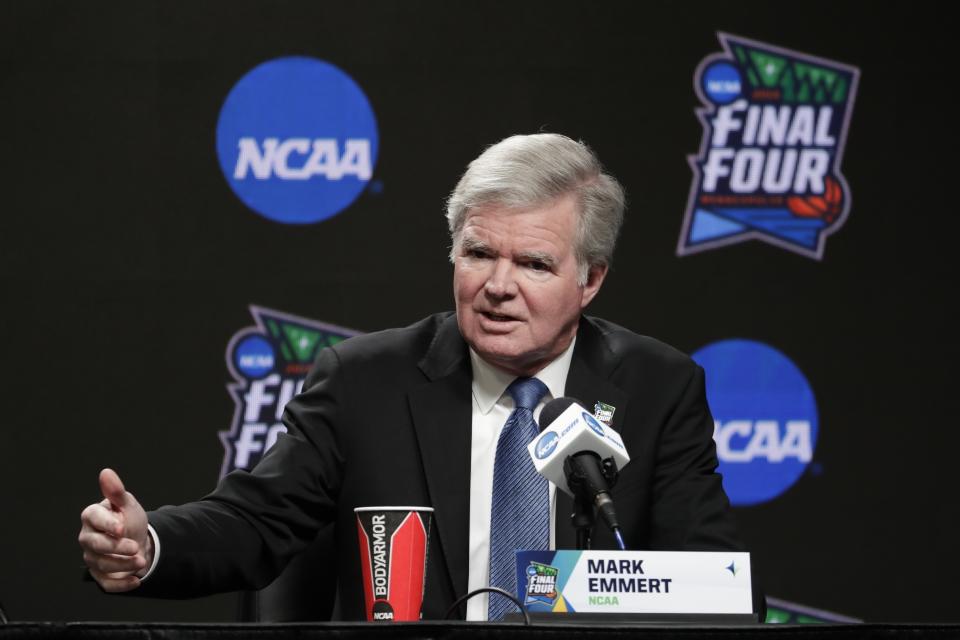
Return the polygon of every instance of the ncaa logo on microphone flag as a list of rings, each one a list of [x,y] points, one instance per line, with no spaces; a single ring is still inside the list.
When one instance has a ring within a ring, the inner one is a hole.
[[[746,506],[766,502],[780,496],[798,481],[812,461],[818,434],[818,411],[813,391],[805,375],[785,354],[767,344],[749,340],[735,339],[716,342],[699,349],[692,358],[705,369],[707,398],[714,418],[714,436],[724,488],[734,506]]]
[[[352,330],[257,306],[249,306],[250,312],[256,324],[238,331],[230,340],[226,350],[227,369],[235,380],[226,387],[236,406],[230,429],[219,433],[225,452],[220,477],[236,469],[251,469],[286,429],[281,420],[283,410],[289,400],[301,391],[306,375],[320,351],[358,333]]]
[[[535,454],[538,459],[545,459],[551,455],[559,442],[559,437],[557,433],[553,431],[548,431],[541,437],[536,446],[535,450]]]
[[[704,129],[700,152],[688,158],[694,175],[677,250],[679,256],[752,240],[759,240],[819,261],[823,255],[827,237],[842,228],[850,211],[852,194],[840,169],[860,73],[856,67],[719,32],[718,36],[724,52],[710,55],[701,62],[694,75],[695,90],[703,106],[695,111]]]
[[[592,416],[586,412],[582,412],[581,416],[586,423],[596,434],[600,436],[604,436],[604,431],[602,427],[598,421]]]
[[[378,149],[377,123],[369,101],[359,85],[344,71],[326,61],[305,57],[285,57],[262,63],[243,76],[229,93],[220,112],[216,134],[216,148],[220,166],[229,185],[242,202],[259,214],[273,221],[289,224],[310,224],[332,217],[352,204],[371,180]]]

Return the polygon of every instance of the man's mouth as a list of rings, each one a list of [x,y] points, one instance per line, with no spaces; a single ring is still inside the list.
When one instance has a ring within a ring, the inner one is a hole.
[[[513,321],[517,319],[508,315],[499,314],[491,312],[480,312],[486,318],[493,321],[500,322]]]

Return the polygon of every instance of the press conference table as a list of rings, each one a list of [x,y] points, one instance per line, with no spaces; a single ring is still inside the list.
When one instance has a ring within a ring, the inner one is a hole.
[[[0,640],[16,639],[79,638],[193,640],[281,640],[287,638],[302,640],[358,640],[362,639],[403,640],[435,639],[440,640],[546,640],[576,638],[599,640],[634,638],[665,640],[756,638],[796,639],[829,638],[876,638],[887,639],[910,638],[960,638],[960,624],[910,624],[782,625],[722,626],[686,625],[560,625],[534,624],[528,627],[518,624],[497,624],[454,622],[390,623],[188,624],[166,623],[53,623],[33,622],[0,625]]]

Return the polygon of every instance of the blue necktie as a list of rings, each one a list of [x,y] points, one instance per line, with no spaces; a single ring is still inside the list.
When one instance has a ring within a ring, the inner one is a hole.
[[[498,440],[494,470],[490,541],[490,586],[502,588],[511,593],[517,594],[515,550],[547,550],[549,543],[549,497],[547,480],[537,473],[526,448],[539,432],[533,417],[533,411],[549,389],[537,378],[518,378],[507,388],[516,406],[505,424]],[[502,596],[489,594],[488,620],[496,621],[515,608],[515,604]]]

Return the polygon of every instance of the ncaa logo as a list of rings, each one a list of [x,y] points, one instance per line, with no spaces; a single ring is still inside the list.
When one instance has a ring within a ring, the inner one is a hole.
[[[537,443],[535,449],[535,454],[538,459],[544,459],[553,453],[559,441],[559,437],[557,433],[553,431],[549,431],[543,435]]]
[[[287,224],[308,224],[324,220],[338,214],[354,202],[370,181],[378,150],[378,135],[375,117],[367,97],[350,76],[330,63],[308,57],[283,57],[260,64],[241,78],[228,95],[220,112],[216,135],[216,147],[220,166],[230,187],[247,206],[268,219]]]
[[[582,417],[586,422],[589,427],[596,433],[602,437],[604,435],[604,431],[602,427],[596,419],[592,416],[586,412],[582,412]]]
[[[776,498],[796,483],[812,460],[818,432],[818,416],[815,398],[811,386],[799,368],[783,353],[764,343],[737,339],[713,343],[697,351],[692,358],[706,370],[708,400],[715,420],[714,436],[724,487],[732,503],[739,506],[759,504]]]
[[[257,379],[263,377],[274,369],[275,359],[275,353],[271,344],[263,336],[252,334],[243,338],[236,346],[233,352],[233,362],[235,367],[244,376],[251,379]]]

